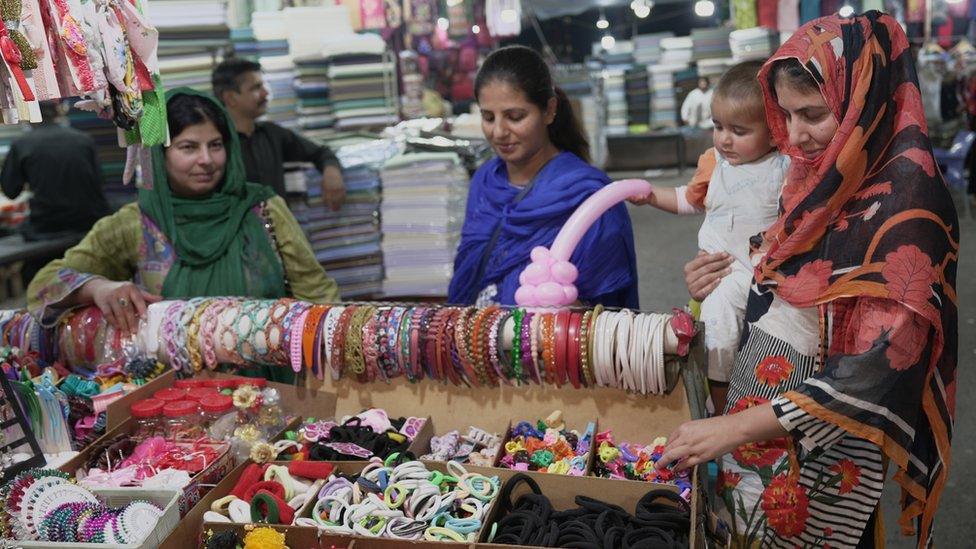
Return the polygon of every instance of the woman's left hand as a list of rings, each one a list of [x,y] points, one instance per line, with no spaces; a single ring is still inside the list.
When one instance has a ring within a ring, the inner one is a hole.
[[[733,416],[719,416],[711,418],[687,422],[678,427],[669,437],[663,454],[656,464],[656,469],[664,469],[674,462],[673,470],[678,471],[697,466],[730,452],[746,441],[740,440]]]

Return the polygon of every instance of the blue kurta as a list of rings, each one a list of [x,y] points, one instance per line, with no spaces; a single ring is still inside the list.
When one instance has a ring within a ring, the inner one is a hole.
[[[462,235],[449,292],[449,302],[457,304],[473,304],[486,288],[495,288],[493,301],[505,305],[514,305],[514,295],[519,286],[518,276],[530,262],[530,251],[537,246],[550,247],[562,226],[581,203],[610,182],[606,174],[570,152],[562,152],[547,163],[536,176],[526,194],[519,200],[523,188],[510,184],[505,163],[497,157],[485,163],[474,175],[469,193]],[[638,308],[638,280],[632,226],[625,204],[617,204],[598,219],[579,243],[570,260],[580,271],[576,283],[581,301],[592,304],[601,303],[607,306]]]

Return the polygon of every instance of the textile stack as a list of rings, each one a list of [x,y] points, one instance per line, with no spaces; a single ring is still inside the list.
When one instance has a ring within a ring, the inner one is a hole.
[[[731,53],[729,41],[730,30],[726,28],[720,28],[694,29],[691,32],[691,39],[693,46],[693,57],[695,61],[707,59],[716,59],[731,58]]]
[[[270,91],[269,103],[266,119],[288,128],[296,128],[298,124],[296,111],[297,105],[297,97],[294,84],[296,73],[294,64],[289,52],[289,46],[287,38],[287,31],[282,12],[254,12],[251,17],[257,61],[262,65],[265,83]]]
[[[557,83],[571,100],[578,101],[582,123],[589,140],[592,159],[596,165],[602,165],[606,154],[606,146],[603,132],[606,122],[605,102],[602,90],[602,80],[599,76],[600,69],[598,64],[592,61],[588,64],[558,64],[554,69],[553,75]]]
[[[167,89],[183,86],[189,86],[202,91],[211,91],[210,77],[212,69],[222,50],[230,44],[230,31],[228,19],[228,3],[224,0],[154,0],[151,5],[150,18],[160,32],[159,51],[160,73]]]
[[[325,137],[333,133],[332,128],[335,123],[335,118],[329,97],[329,88],[327,74],[327,61],[321,57],[295,58],[296,76],[294,84],[297,105],[296,109],[297,125],[304,132],[306,136],[312,139]]]
[[[737,62],[752,60],[764,60],[771,56],[779,46],[779,33],[774,30],[760,27],[732,31],[729,35],[729,42],[733,59]]]
[[[332,211],[323,204],[321,193],[321,175],[315,169],[305,170],[306,195],[289,200],[289,206],[308,238],[317,259],[339,285],[343,299],[365,298],[379,294],[382,287],[383,267],[380,243],[379,209],[380,203],[380,169],[385,161],[397,154],[397,146],[386,140],[370,140],[333,148],[340,160],[347,191],[347,201],[339,211]]]
[[[625,72],[625,83],[629,133],[644,133],[650,130],[651,100],[651,92],[647,68],[643,65],[635,65]]]
[[[635,62],[650,67],[660,62],[663,52],[661,45],[662,39],[673,37],[673,33],[668,32],[637,35],[634,39],[635,48],[634,53]]]
[[[381,210],[382,247],[385,272],[383,284],[383,294],[388,297],[425,296],[446,296],[453,272],[453,264],[463,222],[469,179],[460,157],[452,152],[426,152],[399,155],[386,162],[381,172],[383,195]]]
[[[675,98],[674,81],[674,71],[683,67],[670,65],[656,65],[649,68],[652,94],[651,123],[652,128],[672,128],[677,126],[679,107]]]
[[[628,130],[628,118],[626,92],[626,80],[625,69],[618,68],[616,69],[607,69],[603,71],[604,78],[603,87],[607,105],[607,125],[606,129],[607,135],[625,135]]]
[[[660,62],[665,65],[683,66],[691,63],[694,58],[693,41],[691,37],[665,37],[660,40],[660,45],[662,52]]]
[[[398,115],[395,62],[387,55],[385,42],[377,35],[370,34],[328,43],[324,47],[323,53],[328,62],[327,73],[331,104],[336,118],[336,127],[343,130],[392,125],[398,121]]]

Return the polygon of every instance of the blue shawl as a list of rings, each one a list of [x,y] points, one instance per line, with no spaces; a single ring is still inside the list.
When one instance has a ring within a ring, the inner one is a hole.
[[[505,163],[496,157],[484,164],[474,175],[467,200],[466,215],[449,291],[449,302],[457,304],[472,304],[487,285],[496,284],[498,292],[494,301],[507,305],[514,305],[514,294],[519,286],[518,276],[529,263],[531,249],[540,245],[549,247],[568,218],[585,199],[610,182],[606,174],[569,152],[562,152],[546,164],[536,176],[531,188],[520,201],[514,202],[522,189],[510,184]],[[638,281],[633,233],[629,215],[624,204],[618,204],[607,212],[591,227],[573,253],[571,260],[580,272],[576,283],[581,301],[621,307],[638,308]],[[501,228],[493,249],[488,249],[497,226]],[[491,253],[483,269],[481,263],[486,253]]]

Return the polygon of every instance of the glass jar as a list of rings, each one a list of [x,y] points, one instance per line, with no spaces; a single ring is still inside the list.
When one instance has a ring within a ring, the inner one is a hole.
[[[197,440],[204,435],[200,420],[200,410],[198,402],[184,400],[166,404],[163,409],[165,432],[165,437],[169,440],[189,442]]]
[[[160,400],[151,398],[138,401],[134,403],[130,406],[130,412],[135,424],[135,429],[132,435],[133,440],[139,441],[158,436],[165,436],[162,414],[165,403]]]
[[[235,427],[236,415],[233,404],[233,400],[231,396],[216,394],[206,397],[200,401],[202,412],[201,414],[203,427],[207,432],[211,439],[216,440],[223,440],[229,437]]]
[[[180,388],[170,387],[168,388],[160,389],[153,394],[153,398],[160,400],[166,403],[175,402],[185,400],[187,390]]]

